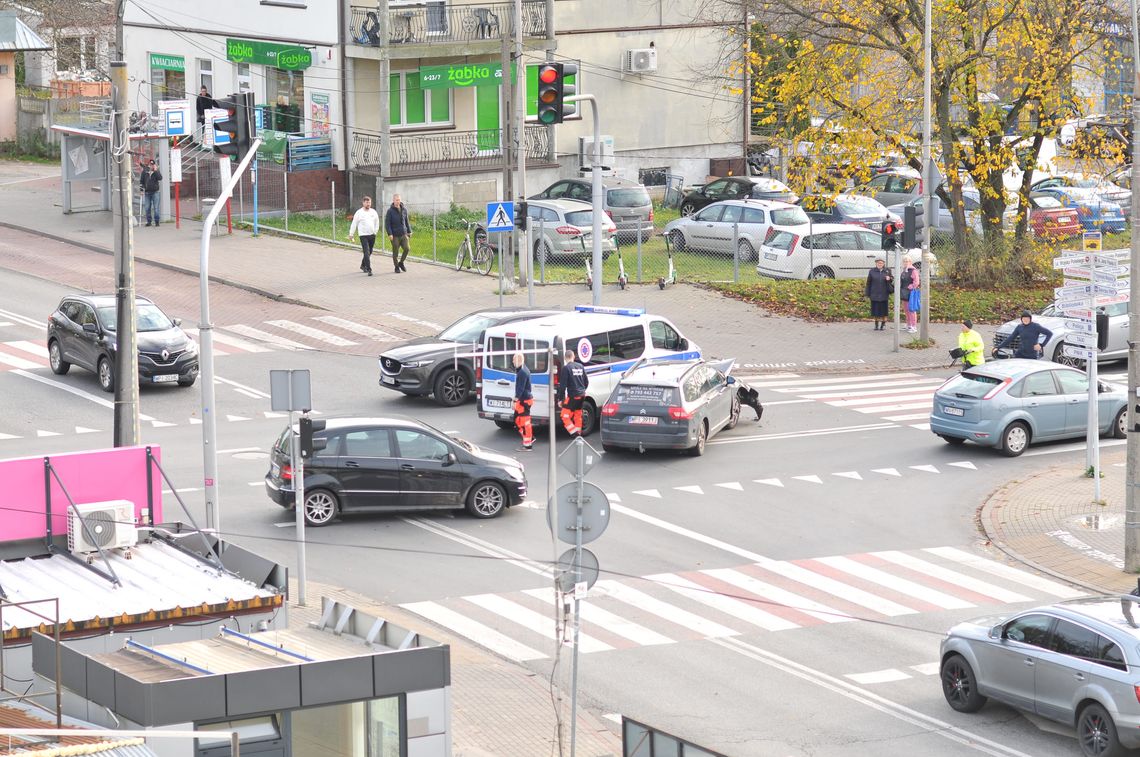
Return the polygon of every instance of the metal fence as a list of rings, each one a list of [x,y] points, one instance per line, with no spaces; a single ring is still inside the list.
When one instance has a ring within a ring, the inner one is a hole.
[[[487,129],[483,130],[413,135],[393,135],[390,139],[390,176],[433,175],[441,172],[492,170],[502,166],[503,129]],[[352,132],[350,153],[353,165],[361,172],[379,175],[381,160],[381,137],[373,133]],[[524,133],[524,143],[528,164],[541,164],[547,161],[550,148],[550,130],[544,126],[526,126]]]

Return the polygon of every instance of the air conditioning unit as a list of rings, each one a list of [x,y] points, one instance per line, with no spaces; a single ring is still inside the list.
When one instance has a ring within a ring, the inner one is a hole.
[[[627,49],[625,52],[625,60],[624,71],[631,73],[651,73],[656,72],[658,67],[657,58],[657,52],[655,48],[643,48],[639,49]]]
[[[137,534],[134,503],[124,500],[78,504],[68,512],[68,547],[72,553],[83,553],[96,552],[100,548],[107,550],[134,546],[137,542]],[[78,516],[82,516],[86,525],[85,529]]]

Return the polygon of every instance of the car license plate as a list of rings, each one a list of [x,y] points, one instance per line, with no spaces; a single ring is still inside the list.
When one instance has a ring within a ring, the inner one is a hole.
[[[493,398],[487,397],[485,401],[487,407],[490,408],[511,409],[512,403],[509,399]]]
[[[393,385],[397,384],[396,383],[396,378],[384,375],[381,375],[380,379],[382,383]]]
[[[778,258],[777,254],[773,253],[765,253],[764,256],[766,260],[776,261]]]
[[[278,464],[275,463],[271,465],[271,472],[272,476],[276,478],[280,476],[280,472],[281,470]]]
[[[156,375],[151,379],[155,383],[163,383],[176,382],[179,377],[177,374],[167,374],[163,375]]]
[[[964,416],[964,410],[960,408],[948,406],[943,406],[943,412],[948,415],[959,416]]]
[[[1066,224],[1071,222],[1071,217],[1061,217],[1057,219],[1057,222],[1060,223]]]
[[[652,416],[630,416],[628,419],[628,423],[632,425],[657,425],[659,418]]]

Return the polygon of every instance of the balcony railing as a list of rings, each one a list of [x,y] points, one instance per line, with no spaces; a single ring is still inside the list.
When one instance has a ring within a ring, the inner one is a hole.
[[[390,142],[390,176],[426,175],[484,170],[500,167],[503,161],[501,128],[475,131],[392,136]],[[380,135],[353,132],[351,149],[352,169],[367,174],[380,175]],[[549,143],[547,126],[527,126],[525,130],[525,149],[528,163],[543,163],[547,162]]]
[[[348,34],[350,41],[367,46],[457,43],[484,40],[495,40],[514,37],[515,18],[514,3],[492,3],[476,5],[454,5],[444,2],[427,2],[419,4],[388,7],[388,40],[382,40],[380,16],[384,11],[382,6],[352,6]],[[522,4],[522,32],[525,37],[544,37],[547,33],[546,0],[524,0]]]

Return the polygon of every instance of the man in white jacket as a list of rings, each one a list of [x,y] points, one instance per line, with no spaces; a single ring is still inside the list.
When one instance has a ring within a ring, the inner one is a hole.
[[[362,198],[362,207],[355,212],[347,239],[351,242],[358,231],[363,254],[360,270],[369,276],[373,276],[370,259],[380,225],[380,220],[377,211],[372,208],[372,200],[368,195]]]

